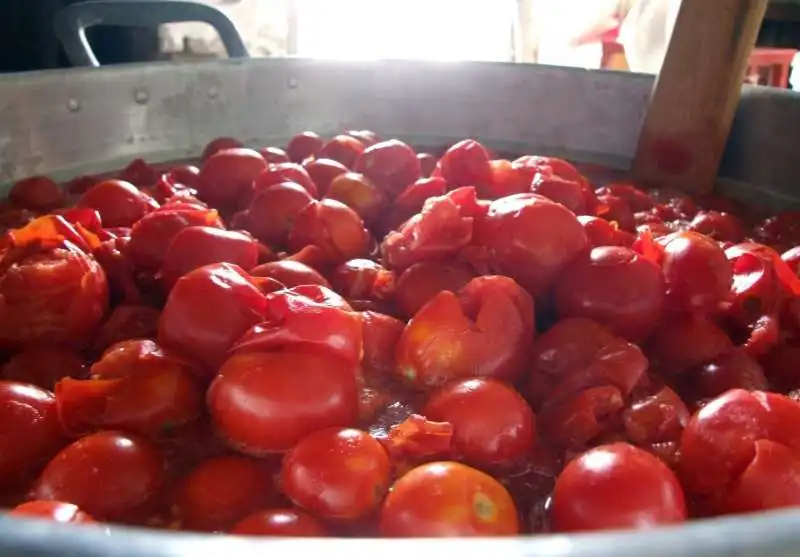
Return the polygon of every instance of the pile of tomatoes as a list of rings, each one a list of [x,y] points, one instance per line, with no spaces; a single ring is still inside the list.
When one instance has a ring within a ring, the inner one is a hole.
[[[502,159],[475,140],[463,140],[434,156],[363,130],[324,139],[309,131],[295,136],[285,148],[252,149],[229,137],[209,143],[198,164],[155,166],[138,159],[113,177],[81,176],[63,187],[42,176],[18,181],[0,211],[0,351],[0,503],[12,514],[75,523],[120,523],[158,528],[268,536],[483,536],[650,527],[698,518],[800,505],[800,246],[800,215],[789,213],[761,219],[722,199],[639,189],[632,183],[613,181],[599,187],[566,160],[542,156]]]

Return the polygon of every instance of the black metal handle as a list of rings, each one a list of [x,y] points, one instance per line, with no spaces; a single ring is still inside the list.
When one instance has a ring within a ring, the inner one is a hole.
[[[101,66],[86,36],[86,29],[99,24],[132,27],[152,27],[167,23],[188,22],[204,22],[210,24],[218,33],[230,58],[249,57],[241,36],[233,23],[224,12],[213,6],[192,0],[90,0],[65,7],[56,14],[54,21],[55,33],[62,45],[71,64],[75,66]]]

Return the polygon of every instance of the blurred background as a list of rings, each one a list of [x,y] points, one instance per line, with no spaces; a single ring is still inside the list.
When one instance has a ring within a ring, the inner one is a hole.
[[[237,24],[252,57],[291,56],[345,59],[396,58],[503,61],[552,64],[626,71],[657,73],[680,0],[202,0],[220,8]],[[186,60],[224,58],[226,54],[217,34],[202,22],[163,25],[159,29],[99,27],[90,30],[90,39],[102,64],[163,60]],[[58,9],[77,0],[1,0],[0,5],[0,71],[8,72],[65,67],[67,63],[52,32],[52,16]],[[800,0],[772,0],[745,80],[751,83],[784,87],[800,86],[800,76],[792,80],[791,67],[800,44]]]

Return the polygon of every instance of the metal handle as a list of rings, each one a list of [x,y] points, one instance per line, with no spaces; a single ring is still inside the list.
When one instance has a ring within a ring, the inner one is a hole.
[[[88,66],[99,67],[100,63],[86,37],[86,29],[96,25],[109,25],[131,27],[152,27],[167,23],[188,22],[204,22],[210,24],[218,33],[230,58],[248,57],[248,53],[240,34],[233,23],[224,12],[213,6],[190,0],[90,0],[66,6],[55,15],[54,26],[56,35],[63,46],[70,63],[75,66]]]

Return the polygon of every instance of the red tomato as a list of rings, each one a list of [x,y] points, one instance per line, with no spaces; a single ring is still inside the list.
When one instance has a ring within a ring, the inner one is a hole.
[[[347,300],[361,300],[382,299],[391,296],[394,289],[394,274],[386,269],[381,265],[368,259],[351,259],[335,268],[330,274],[331,283],[335,291],[341,293]]]
[[[30,383],[52,392],[57,381],[65,377],[84,378],[87,374],[87,369],[84,361],[77,351],[71,348],[58,345],[42,344],[44,345],[35,345],[18,353],[0,368],[0,377],[5,380]]]
[[[634,184],[626,183],[611,183],[597,190],[598,195],[612,195],[623,199],[634,212],[648,211],[654,207],[654,200],[645,192],[638,188]]]
[[[315,132],[307,131],[296,135],[290,140],[285,149],[291,161],[296,163],[300,163],[310,156],[314,155],[323,146],[324,142]]]
[[[136,158],[127,165],[118,175],[119,179],[130,183],[139,188],[147,188],[152,186],[159,178],[159,174],[154,167],[149,164],[142,158]]]
[[[158,208],[158,203],[151,197],[128,182],[117,180],[106,180],[94,185],[85,192],[77,202],[77,206],[93,208],[99,211],[104,227],[130,227],[147,214]]]
[[[280,246],[285,245],[287,241],[294,222],[301,211],[314,200],[301,185],[290,182],[283,182],[269,187],[259,192],[254,198],[249,206],[248,223],[248,230],[256,237],[263,242]]]
[[[623,425],[627,439],[649,450],[659,456],[669,464],[674,465],[675,461],[674,457],[681,434],[690,418],[690,412],[677,393],[668,387],[664,387],[654,393],[637,399],[624,410],[622,418]]]
[[[437,387],[456,379],[475,377],[491,377],[514,380],[522,373],[527,357],[528,345],[534,334],[534,307],[532,298],[510,278],[498,276],[486,276],[473,279],[457,295],[445,290],[436,295],[417,313],[404,330],[397,347],[397,375],[409,384],[419,388]]]
[[[367,383],[372,385],[385,383],[393,375],[395,366],[395,355],[396,347],[405,326],[403,322],[393,317],[387,315],[369,311],[365,311],[360,313],[363,324],[363,355],[361,363],[363,373]]]
[[[280,260],[262,264],[252,269],[251,275],[257,277],[269,277],[279,282],[286,288],[292,288],[297,286],[313,284],[330,287],[328,281],[319,273],[308,265],[300,262],[289,260]]]
[[[261,462],[242,456],[222,456],[205,460],[183,478],[177,492],[175,504],[176,515],[181,522],[182,529],[205,531],[225,531],[247,516],[268,504],[275,496],[275,489],[267,469]]]
[[[270,164],[275,164],[287,162],[291,162],[287,153],[282,148],[271,146],[260,148],[259,152],[266,162]]]
[[[237,139],[230,137],[219,137],[210,141],[206,146],[201,156],[201,162],[204,162],[218,152],[225,150],[245,147],[243,143]]]
[[[394,197],[421,177],[421,165],[413,149],[406,144],[396,139],[391,139],[373,145],[364,150],[354,165],[354,170],[364,175],[374,184],[389,196]]]
[[[296,215],[289,234],[289,246],[292,251],[298,251],[308,245],[318,246],[323,252],[325,261],[331,264],[337,264],[352,259],[363,257],[368,254],[370,238],[362,220],[356,212],[341,202],[331,199],[325,199],[310,203]]]
[[[331,428],[317,431],[305,437],[284,457],[281,475],[282,490],[295,504],[321,518],[328,520],[351,522],[367,517],[381,502],[389,487],[391,469],[389,457],[381,444],[367,433],[356,429]]]
[[[429,153],[418,153],[417,158],[420,164],[421,176],[422,178],[426,178],[430,177],[436,167],[438,160],[435,156]]]
[[[705,317],[692,314],[672,316],[658,327],[650,339],[647,348],[647,352],[652,364],[659,372],[672,376],[683,374],[692,367],[701,365],[728,352],[734,346],[725,332]]]
[[[355,138],[362,142],[366,148],[377,143],[381,140],[376,133],[372,131],[368,130],[348,130],[345,134]]]
[[[126,340],[148,338],[155,338],[157,334],[160,310],[145,306],[127,305],[118,305],[112,311],[98,333],[92,345],[92,353],[101,353],[113,344]]]
[[[474,270],[466,264],[451,262],[419,262],[408,268],[399,276],[394,292],[394,303],[401,315],[409,318],[413,316],[429,301],[437,294],[442,291],[457,292],[476,276]]]
[[[786,262],[795,274],[800,278],[800,245],[790,249],[781,254],[781,259]]]
[[[258,195],[261,192],[274,185],[288,182],[297,184],[303,188],[313,199],[319,196],[318,189],[311,177],[304,167],[295,163],[280,163],[278,164],[271,164],[256,177],[253,183],[254,195]]]
[[[384,190],[379,189],[366,175],[353,172],[347,172],[334,178],[327,192],[327,197],[340,201],[353,209],[365,222],[372,223],[382,216],[389,202],[387,195]]]
[[[459,463],[451,462],[434,462],[414,468],[396,481],[382,505],[380,516],[380,532],[382,536],[397,537],[511,536],[519,533],[517,510],[511,497],[504,487],[489,475]]]
[[[764,371],[757,361],[748,355],[743,348],[735,348],[719,356],[686,375],[687,389],[698,398],[705,399],[714,398],[732,389],[743,389],[753,391],[768,390],[770,386],[765,376]]]
[[[587,317],[607,326],[615,333],[633,342],[643,341],[654,331],[661,318],[666,288],[659,266],[626,247],[599,247],[576,257],[562,272],[555,287],[555,304],[559,317]]]
[[[800,227],[798,224],[798,218],[800,218],[800,212],[794,211],[786,211],[767,218],[754,229],[754,234],[757,240],[768,245],[774,246],[779,252],[800,244]]]
[[[164,483],[163,460],[157,449],[146,440],[136,436],[112,431],[104,431],[80,439],[65,448],[52,459],[42,473],[33,492],[33,497],[38,500],[71,502],[98,520],[124,521],[139,518],[162,488]]]
[[[596,215],[606,220],[616,224],[620,229],[633,232],[636,224],[633,213],[627,201],[623,198],[613,195],[607,194],[597,196],[598,206],[596,210]]]
[[[56,397],[61,425],[68,434],[78,436],[99,429],[121,429],[155,437],[166,433],[199,417],[203,411],[204,387],[195,374],[193,366],[163,353],[155,343],[145,340],[132,340],[112,346],[92,368],[93,378],[88,380],[62,379],[56,386]]]
[[[226,358],[228,351],[239,337],[253,325],[261,321],[266,309],[266,299],[260,291],[244,274],[242,270],[230,264],[223,263],[205,266],[190,272],[177,282],[171,292],[162,313],[159,325],[159,343],[184,354],[205,367],[210,377]]]
[[[75,177],[66,184],[65,188],[68,193],[72,195],[81,195],[91,187],[102,180],[100,177],[92,175],[84,175]]]
[[[552,524],[555,531],[562,532],[627,528],[644,529],[669,524],[684,522],[687,518],[687,510],[683,492],[679,483],[673,472],[654,456],[629,444],[617,443],[595,448],[572,460],[558,477],[552,499]]]
[[[565,178],[553,173],[550,168],[536,172],[529,186],[531,192],[542,196],[563,205],[575,214],[583,214],[587,211],[583,191],[583,179],[578,180]]]
[[[198,167],[193,165],[183,164],[172,167],[166,175],[175,183],[189,188],[194,189],[196,186],[200,171]]]
[[[667,284],[667,306],[670,310],[708,312],[715,310],[719,304],[727,298],[732,282],[731,266],[725,256],[725,252],[711,239],[695,232],[677,232],[659,240],[663,246],[662,270]]]
[[[510,195],[528,192],[531,186],[530,176],[518,165],[507,160],[503,159],[499,159],[490,161],[490,165],[492,177],[491,183],[478,190],[482,198],[487,199],[496,199]]]
[[[520,462],[529,455],[536,442],[535,417],[529,405],[514,388],[498,380],[479,378],[452,382],[432,394],[422,412],[430,420],[451,423],[454,429],[453,442],[455,454],[469,464],[483,468],[500,466],[509,467]]]
[[[181,230],[189,226],[210,226],[222,228],[222,223],[216,211],[207,209],[185,208],[175,208],[167,209],[163,208],[158,211],[148,214],[134,225],[131,230],[130,240],[126,250],[126,255],[136,266],[149,271],[155,272],[159,270],[163,264],[166,253],[172,240]]]
[[[633,245],[635,238],[631,233],[620,230],[607,221],[594,216],[582,215],[577,217],[586,232],[589,243],[591,247],[609,246],[618,246],[629,247]]]
[[[218,432],[235,450],[256,456],[288,450],[308,434],[326,427],[347,426],[355,423],[358,417],[358,394],[354,366],[329,356],[287,351],[235,355],[226,361],[208,391],[208,407]]]
[[[392,206],[389,220],[398,226],[423,209],[426,201],[430,198],[444,196],[447,190],[447,183],[440,177],[432,178],[421,178],[409,186],[396,197]]]
[[[36,176],[17,181],[8,193],[8,198],[14,205],[37,212],[44,213],[62,207],[66,202],[66,195],[63,189],[51,179],[43,176]]]
[[[60,523],[81,524],[90,524],[95,522],[93,518],[73,504],[55,501],[30,501],[20,505],[8,512],[6,516],[11,516],[25,518],[45,519]]]
[[[503,198],[493,202],[486,217],[481,222],[476,231],[477,242],[488,250],[491,263],[497,272],[512,277],[536,297],[543,296],[552,285],[567,263],[588,246],[588,240],[583,228],[574,215],[566,208],[543,197],[533,194],[520,194]]]
[[[800,388],[800,347],[789,344],[786,342],[782,342],[765,355],[759,358],[759,362],[763,369],[770,383],[778,390],[782,392],[787,392]]]
[[[258,152],[248,148],[234,148],[218,151],[203,162],[197,181],[196,188],[200,199],[220,208],[231,209],[236,208],[242,198],[246,198],[252,189],[254,180],[267,168],[268,164]]]
[[[316,158],[324,158],[334,160],[341,163],[349,169],[353,168],[357,160],[365,149],[365,145],[360,140],[348,135],[337,135],[322,146],[316,153]]]
[[[5,252],[3,268],[0,272],[0,297],[3,301],[0,323],[0,344],[19,347],[49,343],[73,344],[77,347],[84,347],[97,332],[109,302],[108,284],[105,273],[95,260],[66,241],[64,246],[47,251],[35,251],[28,255],[21,253],[17,256],[13,250]]]
[[[37,469],[61,449],[65,442],[58,419],[56,400],[52,393],[31,384],[2,380],[0,384],[0,421],[3,425],[0,429],[0,485],[5,486],[19,480],[21,476]]]
[[[742,225],[738,219],[731,214],[714,211],[699,211],[690,224],[691,229],[719,241],[727,241],[736,243],[744,240],[745,234]]]
[[[450,188],[473,186],[480,191],[491,189],[493,177],[489,154],[485,147],[473,139],[465,139],[455,144],[448,149],[438,162],[438,173],[446,181]]]
[[[294,509],[274,509],[272,510],[258,511],[240,521],[230,532],[235,535],[252,536],[299,537],[325,537],[327,533],[325,527],[312,516],[300,510]]]
[[[233,348],[237,352],[270,351],[297,348],[330,353],[350,363],[356,364],[361,360],[363,341],[362,324],[359,315],[351,310],[341,297],[324,287],[313,285],[305,285],[292,290],[282,290],[267,295],[267,302],[263,321],[254,326],[241,336]]]
[[[328,159],[313,159],[303,165],[306,171],[316,186],[319,196],[324,197],[329,190],[331,184],[336,177],[347,172],[347,168],[339,162]]]
[[[580,182],[586,180],[577,169],[570,163],[565,160],[553,157],[533,155],[525,155],[512,162],[525,170],[532,181],[534,175],[538,172],[543,172],[557,176],[568,180]]]
[[[166,253],[161,271],[161,275],[167,287],[171,288],[178,279],[195,269],[210,264],[228,262],[247,271],[256,266],[259,250],[257,242],[248,234],[206,226],[191,226],[183,229],[175,235]]]

